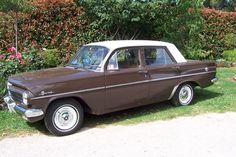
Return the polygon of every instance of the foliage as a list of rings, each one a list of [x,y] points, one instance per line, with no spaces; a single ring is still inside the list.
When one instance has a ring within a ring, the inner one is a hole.
[[[223,52],[223,58],[227,60],[228,61],[236,62],[236,49],[232,49],[234,50],[227,50]]]
[[[224,42],[226,46],[230,49],[233,48],[231,49],[236,48],[236,34],[232,33],[227,34],[224,38]]]
[[[0,73],[2,78],[6,78],[11,75],[22,72],[36,70],[44,68],[47,68],[54,67],[61,63],[60,56],[59,58],[58,50],[54,49],[51,50],[49,49],[43,52],[41,52],[38,50],[34,49],[30,49],[26,52],[20,52],[19,51],[17,55],[14,54],[14,47],[10,48],[6,51],[0,51]]]
[[[77,4],[85,9],[87,18],[91,20],[90,27],[98,30],[104,34],[107,38],[112,39],[132,39],[149,37],[153,31],[154,21],[157,17],[157,10],[159,10],[159,3],[155,1],[144,1],[122,0],[118,1],[114,0],[99,1],[93,0],[76,0]]]
[[[232,33],[232,34],[236,34],[236,12],[227,12],[219,11],[212,9],[203,9],[202,11],[202,15],[204,19],[204,23],[205,23],[200,35],[201,39],[200,38],[201,48],[207,51],[212,51],[211,55],[215,58],[221,58],[224,50],[227,50],[232,48],[232,46],[229,46],[225,40],[229,40],[227,36]],[[230,41],[234,43],[236,42],[232,41]]]
[[[0,71],[1,77],[5,78],[11,74],[13,74],[21,71],[25,64],[25,61],[23,60],[22,53],[18,52],[16,56],[15,53],[15,49],[14,47],[10,47],[6,52],[4,51],[0,51]]]
[[[5,12],[10,12],[8,11],[16,12],[29,11],[31,9],[31,5],[29,4],[27,0],[1,0],[0,3],[0,11]]]
[[[205,0],[204,2],[204,6],[209,8],[213,8],[222,10],[231,11],[236,11],[236,0]]]
[[[44,67],[54,67],[59,65],[60,63],[61,65],[62,60],[60,58],[59,51],[56,49],[46,49],[41,53],[40,53],[42,60],[43,58],[42,63]]]
[[[34,48],[38,49],[43,48],[55,48],[59,49],[61,53],[63,53],[62,57],[66,55],[66,53],[70,54],[70,53],[75,51],[78,47],[87,41],[81,37],[81,33],[85,28],[87,24],[86,20],[82,20],[81,17],[83,15],[83,11],[81,7],[77,7],[74,3],[68,3],[49,4],[46,8],[40,8],[35,10],[28,14],[23,14],[19,15],[19,43],[21,52],[25,48]],[[13,33],[11,22],[12,19],[6,14],[0,21],[0,47],[9,47],[12,43],[12,39],[11,37]]]
[[[203,20],[199,10],[202,6],[202,0],[182,0],[175,6],[170,5],[172,4],[166,3],[162,4],[160,9],[155,11],[160,13],[159,14],[159,18],[155,19],[156,22],[158,27],[155,28],[155,34],[154,39],[158,39],[171,42],[175,44],[178,48],[182,50],[182,52],[187,53],[187,49],[191,46],[191,47],[195,46],[196,48],[193,49],[198,49],[198,47],[199,41],[199,35],[203,26]]]
[[[189,59],[200,60],[209,59],[213,59],[211,54],[213,53],[210,51],[206,51],[202,49],[198,48],[200,49],[197,49],[193,47],[189,46],[191,47],[187,47],[185,54],[185,57]]]
[[[6,91],[6,80],[2,77],[0,77],[0,103],[1,101],[1,97],[3,97]]]

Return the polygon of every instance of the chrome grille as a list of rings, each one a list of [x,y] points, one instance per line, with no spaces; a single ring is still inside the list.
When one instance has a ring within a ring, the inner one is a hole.
[[[22,94],[15,91],[9,90],[10,95],[13,100],[22,102],[23,100]]]

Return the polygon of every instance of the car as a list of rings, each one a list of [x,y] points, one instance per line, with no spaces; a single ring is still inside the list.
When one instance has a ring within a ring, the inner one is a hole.
[[[99,115],[159,102],[170,100],[176,106],[185,106],[191,104],[194,97],[194,89],[197,85],[203,88],[211,85],[217,80],[216,75],[216,64],[212,61],[200,61],[186,60],[174,44],[159,41],[141,40],[119,40],[115,41],[105,41],[92,43],[82,46],[73,59],[65,66],[14,75],[9,77],[7,85],[8,93],[4,98],[9,110],[14,111],[20,114],[27,120],[31,122],[35,122],[43,120],[47,129],[53,134],[59,136],[69,135],[78,131],[82,126],[84,117],[84,113]]]

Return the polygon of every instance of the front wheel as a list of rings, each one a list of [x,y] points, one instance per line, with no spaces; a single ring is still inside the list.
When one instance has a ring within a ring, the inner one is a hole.
[[[84,114],[82,106],[76,101],[73,99],[69,99],[67,100],[55,101],[57,102],[51,104],[48,109],[45,116],[44,121],[46,128],[53,134],[59,136],[63,136],[75,133],[77,131],[81,128],[83,122]]]
[[[186,106],[190,104],[191,104],[192,101],[194,97],[194,88],[191,84],[185,83],[187,84],[183,84],[178,87],[172,99],[172,101],[173,105],[178,106]]]

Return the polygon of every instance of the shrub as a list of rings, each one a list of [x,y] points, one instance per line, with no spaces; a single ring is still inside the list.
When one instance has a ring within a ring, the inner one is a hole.
[[[133,39],[149,37],[152,33],[154,28],[154,22],[157,17],[157,11],[160,7],[160,3],[152,1],[146,2],[148,1],[119,0],[121,1],[108,0],[104,1],[88,0],[76,0],[77,4],[85,9],[86,19],[90,19],[91,23],[90,24],[90,28],[98,31],[105,35],[106,38],[111,39]]]
[[[25,65],[25,61],[22,56],[22,53],[18,52],[16,56],[15,53],[15,49],[13,46],[6,51],[5,52],[3,51],[0,52],[0,71],[1,77],[7,78],[10,74],[14,74],[23,70],[23,68]]]
[[[175,7],[170,4],[166,3],[162,4],[160,9],[155,11],[159,13],[159,16],[155,19],[154,23],[155,22],[157,26],[155,29],[155,35],[154,39],[158,39],[171,42],[175,44],[182,52],[187,52],[186,50],[190,46],[194,46],[198,48],[194,48],[196,49],[200,49],[196,46],[200,44],[199,43],[200,33],[203,27],[203,20],[199,10],[202,6],[201,0],[180,0],[182,1],[178,1],[178,3]]]
[[[24,48],[33,48],[40,49],[44,47],[47,48],[52,49],[56,48],[60,50],[60,55],[64,56],[68,53],[74,52],[80,45],[86,43],[86,39],[83,39],[82,33],[86,28],[87,24],[86,20],[82,19],[83,11],[82,7],[77,7],[74,3],[70,2],[63,3],[47,3],[46,7],[43,7],[35,10],[28,14],[19,14],[19,25],[18,23],[19,31],[19,50],[24,50]],[[12,44],[12,38],[14,35],[12,24],[12,18],[6,14],[1,14],[4,15],[0,19],[0,47],[10,47]]]
[[[43,59],[42,61],[43,67],[48,67],[46,68],[53,67],[57,66],[62,63],[62,60],[60,58],[59,51],[56,49],[47,49],[45,50],[41,53],[40,54],[42,59]]]
[[[230,48],[235,48],[236,46],[236,34],[232,33],[227,34],[224,38],[224,41],[225,45],[229,47]]]
[[[228,45],[228,42],[232,42],[235,43],[235,41],[231,40],[232,34],[236,34],[236,12],[229,12],[219,11],[212,9],[203,9],[202,11],[202,15],[204,19],[205,23],[203,28],[201,32],[201,48],[207,51],[212,51],[212,56],[215,58],[221,58],[224,50],[232,49],[232,46]]]
[[[6,80],[2,77],[0,77],[0,104],[1,102],[1,97],[3,97],[5,95],[6,91]]]
[[[223,52],[223,58],[227,60],[227,61],[236,62],[236,49],[232,50],[227,50]]]
[[[13,47],[11,48],[10,48],[6,51],[0,51],[0,71],[1,77],[6,78],[11,75],[14,74],[27,71],[38,70],[44,68],[48,68],[58,66],[58,64],[62,63],[62,59],[61,61],[58,51],[59,50],[53,49],[51,50],[49,49],[43,52],[40,51],[35,49],[30,49],[26,52],[25,52],[20,53],[19,51],[17,57],[14,52],[14,47]]]

